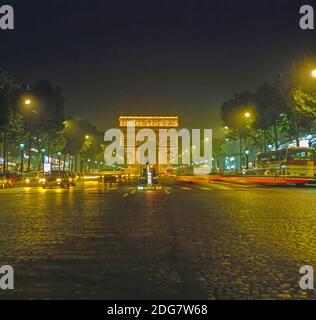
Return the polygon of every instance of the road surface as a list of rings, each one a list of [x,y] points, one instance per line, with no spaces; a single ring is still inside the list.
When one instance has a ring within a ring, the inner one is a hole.
[[[162,179],[163,190],[138,192],[135,183],[101,184],[94,182],[81,183],[75,188],[68,190],[57,189],[23,188],[0,190],[0,265],[11,264],[15,271],[15,291],[0,291],[0,299],[229,299],[277,299],[316,298],[316,291],[302,291],[298,284],[300,279],[299,268],[304,265],[316,266],[316,189],[245,186],[227,183],[191,184]]]

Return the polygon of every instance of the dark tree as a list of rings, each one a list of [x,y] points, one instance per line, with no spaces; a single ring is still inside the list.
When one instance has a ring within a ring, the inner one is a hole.
[[[279,145],[279,137],[280,125],[282,114],[287,113],[287,105],[283,95],[281,94],[278,85],[272,86],[266,83],[258,88],[254,96],[254,100],[256,111],[256,115],[255,124],[256,128],[263,130],[265,138],[265,145],[268,138],[272,140],[276,150],[278,149]]]

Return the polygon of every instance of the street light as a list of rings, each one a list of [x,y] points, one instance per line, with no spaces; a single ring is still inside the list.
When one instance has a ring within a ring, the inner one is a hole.
[[[31,109],[32,113],[37,114],[38,114],[38,110],[35,109],[33,103],[34,102],[30,99],[25,99],[24,101],[24,105],[28,107],[30,107],[32,104],[33,106]]]
[[[43,172],[45,171],[45,157],[46,149],[44,148],[41,149],[42,154],[42,158]]]
[[[246,169],[249,169],[249,157],[250,151],[248,150],[245,151],[246,157]]]
[[[57,155],[58,155],[59,165],[59,172],[61,169],[61,157],[62,153],[60,152],[58,152]]]
[[[314,78],[316,78],[316,69],[315,69],[311,71],[311,76]]]
[[[39,112],[34,108],[33,101],[29,98],[25,98],[23,102],[25,104],[23,105],[29,108],[29,110],[27,110],[33,114],[37,114]],[[31,157],[32,142],[32,138],[30,134],[29,136],[28,149],[27,154],[28,152],[28,160],[27,171],[30,172],[31,168],[31,163],[32,155]]]
[[[18,146],[20,147],[21,155],[21,167],[20,172],[23,173],[24,161],[24,152],[25,144],[22,143]]]
[[[249,112],[247,112],[244,114],[245,118],[249,119],[251,117],[251,113]]]

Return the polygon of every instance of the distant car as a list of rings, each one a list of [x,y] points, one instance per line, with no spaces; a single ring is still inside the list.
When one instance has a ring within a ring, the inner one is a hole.
[[[6,186],[6,180],[5,176],[1,175],[0,176],[0,189],[4,189]]]
[[[52,172],[46,175],[45,176],[43,179],[43,189],[55,187],[68,188],[72,185],[71,181],[71,177],[69,177],[68,173],[67,173],[60,171],[55,171],[57,172]]]
[[[72,186],[76,186],[77,184],[78,177],[77,176],[75,173],[70,173],[68,174],[70,185]]]
[[[114,175],[110,174],[112,175],[106,175],[103,177],[103,181],[106,182],[111,182],[113,183],[118,182],[119,178],[119,176],[118,175]]]
[[[149,163],[147,163],[146,168],[143,168],[143,169],[139,176],[139,184],[137,188],[139,190],[161,190],[162,188],[159,184],[159,179],[158,181],[159,174],[156,170],[153,165],[149,165]]]
[[[37,172],[32,172],[34,173],[28,173],[20,175],[19,178],[18,184],[19,186],[28,187],[37,187],[42,185],[43,183],[43,176],[41,173]]]
[[[5,186],[6,188],[10,188],[14,186],[18,183],[19,178],[17,174],[18,173],[10,172],[2,172],[4,173],[0,173],[0,179],[5,180]]]

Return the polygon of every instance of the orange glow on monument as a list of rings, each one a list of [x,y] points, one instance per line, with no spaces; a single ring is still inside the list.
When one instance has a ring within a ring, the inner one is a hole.
[[[179,140],[181,137],[181,150],[191,150],[191,152],[185,152],[181,159],[182,164],[191,165],[192,161],[195,163],[204,163],[209,164],[211,171],[212,157],[212,129],[204,129],[204,156],[201,156],[201,136],[200,129],[193,129],[191,134],[190,130],[183,128],[179,130],[179,117],[157,116],[139,116],[135,117],[127,116],[125,117],[120,117],[119,121],[120,129],[111,129],[106,131],[104,139],[107,142],[113,142],[106,148],[104,156],[107,163],[112,163],[133,165],[138,164],[143,165],[147,163],[162,165],[177,165],[179,161]]]
[[[121,116],[119,119],[119,125],[122,129],[122,127],[126,127],[128,122],[130,121],[134,121],[136,129],[137,127],[156,128],[167,128],[165,127],[174,128],[178,128],[179,126],[179,117],[177,116],[125,116]]]

